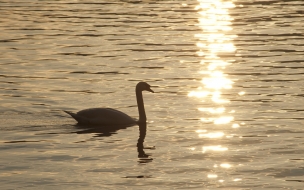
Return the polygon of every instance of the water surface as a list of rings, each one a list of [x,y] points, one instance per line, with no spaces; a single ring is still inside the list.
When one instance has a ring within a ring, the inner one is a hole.
[[[303,24],[304,3],[300,1],[225,0],[153,1],[40,1],[0,1],[0,51],[0,114],[1,128],[0,149],[1,153],[0,168],[0,182],[2,189],[192,189],[302,189],[304,180],[303,155],[303,81],[304,77],[303,53],[304,49]],[[145,106],[148,118],[147,131],[136,126],[108,131],[87,126],[77,126],[74,120],[61,110],[75,111],[92,107],[110,107],[121,110],[133,117],[138,117],[134,88],[138,81],[147,81],[156,93],[144,93]]]

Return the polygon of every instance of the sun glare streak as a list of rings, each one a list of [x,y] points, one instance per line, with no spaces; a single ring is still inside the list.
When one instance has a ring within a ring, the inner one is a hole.
[[[234,20],[229,13],[230,9],[235,7],[233,1],[225,0],[198,0],[198,4],[195,9],[198,14],[197,26],[202,30],[193,36],[198,39],[196,43],[197,49],[196,55],[200,58],[200,65],[202,68],[199,72],[202,76],[200,83],[200,87],[195,90],[188,93],[188,97],[198,98],[202,103],[198,109],[203,114],[200,120],[208,130],[202,129],[196,131],[198,137],[203,139],[203,142],[217,142],[215,146],[202,146],[202,153],[206,154],[223,153],[229,149],[219,143],[234,137],[234,134],[226,134],[223,132],[228,130],[226,129],[234,130],[244,124],[235,124],[233,115],[236,111],[233,109],[228,109],[225,105],[229,105],[230,101],[227,97],[228,93],[223,91],[232,89],[235,81],[227,72],[228,67],[234,63],[234,59],[232,58],[237,50],[233,42],[237,35],[230,34],[233,29],[232,21]],[[225,180],[213,172],[206,175],[210,180],[215,179],[222,184]],[[223,170],[227,170],[233,166],[225,162],[220,164],[215,164],[214,168]],[[242,91],[235,94],[241,96],[246,94]],[[217,131],[212,131],[215,127]],[[237,178],[233,181],[241,180]],[[212,130],[211,132],[208,127]]]
[[[207,96],[211,93],[210,92],[206,91],[192,91],[187,95],[190,97],[202,98]]]
[[[231,81],[226,79],[225,77],[221,76],[215,76],[208,78],[204,78],[202,81],[202,82],[205,86],[206,88],[217,89],[215,90],[222,89],[228,89],[232,88],[232,83]]]
[[[199,137],[204,138],[220,138],[224,136],[224,133],[222,132],[216,132],[214,133],[200,134],[199,133]]]
[[[232,128],[239,128],[241,126],[238,124],[234,124],[233,123]]]
[[[219,165],[223,168],[227,168],[228,169],[232,167],[230,164],[224,163]]]
[[[221,104],[229,103],[231,101],[221,98],[222,90],[227,89],[231,89],[233,85],[233,81],[223,71],[228,65],[232,64],[232,60],[226,60],[221,58],[221,54],[235,53],[236,49],[232,41],[237,35],[226,34],[228,30],[232,30],[232,24],[233,18],[229,14],[229,9],[235,7],[234,3],[220,0],[198,0],[199,5],[197,5],[195,9],[197,10],[199,17],[197,26],[202,29],[202,32],[194,35],[199,41],[195,44],[198,48],[197,55],[203,58],[199,64],[206,65],[207,69],[202,72],[204,76],[201,82],[203,86],[201,90],[189,92],[188,96],[191,97],[201,98],[203,100],[210,98],[214,103]]]
[[[219,107],[221,108],[198,108],[199,111],[206,112],[214,114],[217,114],[224,113],[225,109],[224,107]]]
[[[224,116],[220,117],[214,120],[214,124],[218,125],[221,124],[226,124],[231,122],[232,120],[233,122],[234,117],[230,116]]]
[[[212,121],[215,125],[226,124],[227,124],[234,120],[234,117],[232,116],[221,116],[217,118],[210,117],[206,118],[200,118],[201,121],[207,123],[212,123]],[[240,126],[237,124],[233,124],[232,126],[233,128],[237,128]]]
[[[210,178],[217,178],[219,176],[215,174],[208,174],[207,177]]]
[[[196,130],[197,133],[207,132],[207,130]]]
[[[217,151],[215,152],[222,151],[226,151],[229,149],[225,147],[220,146],[222,145],[218,145],[216,146],[205,146],[201,149],[203,149],[202,152],[205,153],[211,151]]]
[[[214,103],[221,104],[229,103],[231,101],[224,99],[222,99],[221,96],[221,92],[220,91],[216,91],[212,93],[212,98],[211,99]]]

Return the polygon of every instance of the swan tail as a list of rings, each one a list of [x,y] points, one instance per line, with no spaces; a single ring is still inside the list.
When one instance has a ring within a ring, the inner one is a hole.
[[[89,124],[90,122],[86,119],[82,117],[77,115],[77,114],[67,111],[63,111],[68,114],[75,119],[78,123],[83,124]]]

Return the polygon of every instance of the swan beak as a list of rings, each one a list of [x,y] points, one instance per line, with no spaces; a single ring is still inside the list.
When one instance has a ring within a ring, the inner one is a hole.
[[[153,90],[149,88],[147,91],[154,93],[154,91]]]

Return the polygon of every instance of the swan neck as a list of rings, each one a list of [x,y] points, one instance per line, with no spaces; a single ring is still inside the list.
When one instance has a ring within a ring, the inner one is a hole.
[[[144,105],[142,93],[142,91],[137,88],[136,89],[136,95],[138,108],[139,116],[139,121],[138,121],[139,123],[146,122],[146,115]]]

